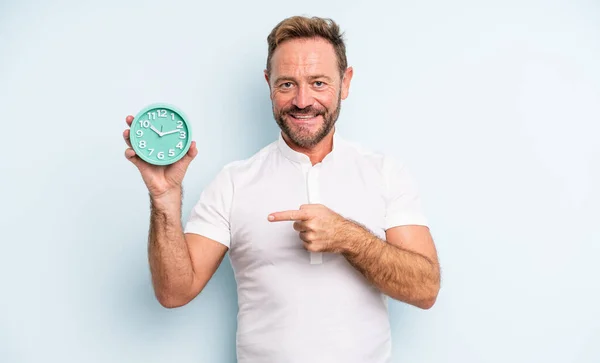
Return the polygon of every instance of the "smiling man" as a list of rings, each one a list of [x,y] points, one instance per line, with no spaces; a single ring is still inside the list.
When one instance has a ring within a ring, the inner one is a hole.
[[[181,184],[189,164],[198,153],[194,143],[185,158],[167,167],[153,166],[142,161],[130,147],[125,156],[138,167],[150,193],[152,207],[149,240],[149,258],[156,297],[166,307],[173,308],[187,304],[201,292],[229,251],[236,279],[239,305],[237,339],[237,356],[240,363],[279,362],[306,362],[382,363],[391,361],[391,337],[387,306],[387,297],[424,309],[433,307],[440,285],[440,272],[436,251],[421,204],[417,186],[406,167],[387,156],[367,150],[342,138],[335,128],[342,101],[348,97],[353,71],[347,64],[344,41],[337,25],[329,19],[293,17],[279,23],[268,37],[268,53],[265,77],[270,93],[274,117],[281,130],[279,138],[249,158],[227,164],[203,191],[184,228],[180,222],[182,190]]]

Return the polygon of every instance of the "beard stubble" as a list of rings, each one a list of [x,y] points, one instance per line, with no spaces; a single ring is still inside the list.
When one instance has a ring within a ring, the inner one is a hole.
[[[284,134],[296,145],[303,148],[311,148],[318,144],[333,128],[339,116],[341,108],[341,91],[339,92],[336,108],[331,112],[325,108],[318,108],[311,106],[301,109],[293,105],[289,107],[282,109],[277,113],[273,107],[273,115],[278,125]],[[292,117],[291,114],[298,115],[313,115],[314,117],[321,116],[324,120],[317,132],[311,133],[309,128],[301,126],[291,126],[286,120],[286,116]]]

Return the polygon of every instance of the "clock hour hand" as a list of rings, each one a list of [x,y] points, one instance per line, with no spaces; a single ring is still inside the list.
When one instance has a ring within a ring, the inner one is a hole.
[[[163,136],[178,132],[181,130],[179,129],[174,129],[176,130],[172,130],[167,132],[162,133],[161,137],[162,136]]]
[[[160,136],[161,136],[161,137],[165,135],[158,130],[152,125],[149,127]]]

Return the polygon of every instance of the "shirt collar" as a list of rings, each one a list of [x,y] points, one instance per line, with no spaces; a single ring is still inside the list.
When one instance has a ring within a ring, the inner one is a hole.
[[[285,157],[289,159],[294,162],[311,165],[310,158],[306,155],[300,152],[293,150],[286,142],[283,137],[283,133],[280,131],[277,144],[279,149]],[[341,138],[338,133],[335,127],[333,133],[333,138],[332,151],[324,157],[323,161],[331,159],[339,149]]]

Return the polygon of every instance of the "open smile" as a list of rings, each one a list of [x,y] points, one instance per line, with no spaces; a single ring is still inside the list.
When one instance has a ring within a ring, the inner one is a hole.
[[[300,115],[288,114],[288,115],[292,120],[293,122],[301,124],[309,123],[313,123],[319,119],[320,115]]]

